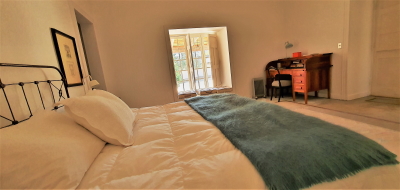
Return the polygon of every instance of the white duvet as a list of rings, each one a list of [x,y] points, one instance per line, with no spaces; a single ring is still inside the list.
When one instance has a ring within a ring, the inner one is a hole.
[[[77,189],[151,189],[155,188],[170,189],[267,189],[262,179],[254,167],[246,157],[230,143],[218,129],[199,115],[184,102],[179,102],[161,106],[133,109],[137,113],[134,130],[134,146],[126,147],[111,145],[106,145],[88,170]],[[400,188],[399,179],[400,167],[396,166],[375,167],[345,179],[316,185],[310,189],[358,189],[362,188],[375,189],[389,188],[393,189]],[[398,155],[399,133],[382,128],[375,129],[367,126],[366,128],[350,128],[380,143],[391,151]],[[385,142],[379,142],[380,138],[385,139]]]

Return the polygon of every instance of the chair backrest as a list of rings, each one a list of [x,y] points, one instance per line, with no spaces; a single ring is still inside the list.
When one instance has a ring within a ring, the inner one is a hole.
[[[289,74],[276,74],[275,76],[275,80],[292,80],[292,76]]]

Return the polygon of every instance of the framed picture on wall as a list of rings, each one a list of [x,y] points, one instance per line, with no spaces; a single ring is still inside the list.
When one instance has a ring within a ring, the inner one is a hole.
[[[67,87],[83,85],[82,78],[82,73],[78,55],[75,40],[73,37],[68,35],[53,28],[51,28],[51,32],[56,53],[60,67],[60,69],[63,73],[66,78],[67,83]]]

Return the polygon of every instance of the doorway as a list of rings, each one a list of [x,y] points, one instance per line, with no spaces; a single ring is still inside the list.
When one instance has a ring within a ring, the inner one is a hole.
[[[400,1],[375,1],[374,10],[374,38],[372,72],[371,95],[378,96],[400,98],[400,82],[399,78],[400,68],[400,38],[399,40],[400,32]]]
[[[95,87],[99,89],[107,90],[102,67],[96,39],[94,27],[92,22],[83,15],[76,10],[75,9],[75,14],[82,44],[84,53],[84,55],[88,70],[88,73],[91,77],[99,82],[99,85]],[[90,77],[85,77],[88,78]]]

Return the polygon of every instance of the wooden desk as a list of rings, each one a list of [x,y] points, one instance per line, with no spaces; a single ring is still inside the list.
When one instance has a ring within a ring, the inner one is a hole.
[[[288,74],[292,75],[292,92],[293,102],[296,98],[296,92],[304,93],[305,103],[307,105],[308,96],[308,92],[314,91],[316,96],[318,97],[318,91],[326,89],[328,90],[328,98],[330,98],[330,77],[331,57],[332,53],[328,53],[324,54],[317,54],[299,57],[293,58],[280,59],[269,62],[266,67],[266,83],[267,96],[269,96],[269,90],[274,77],[277,72],[276,70],[268,70],[272,66],[276,68],[279,62],[284,69],[279,70],[281,74]],[[302,68],[291,68],[294,62],[299,62],[305,66]]]

